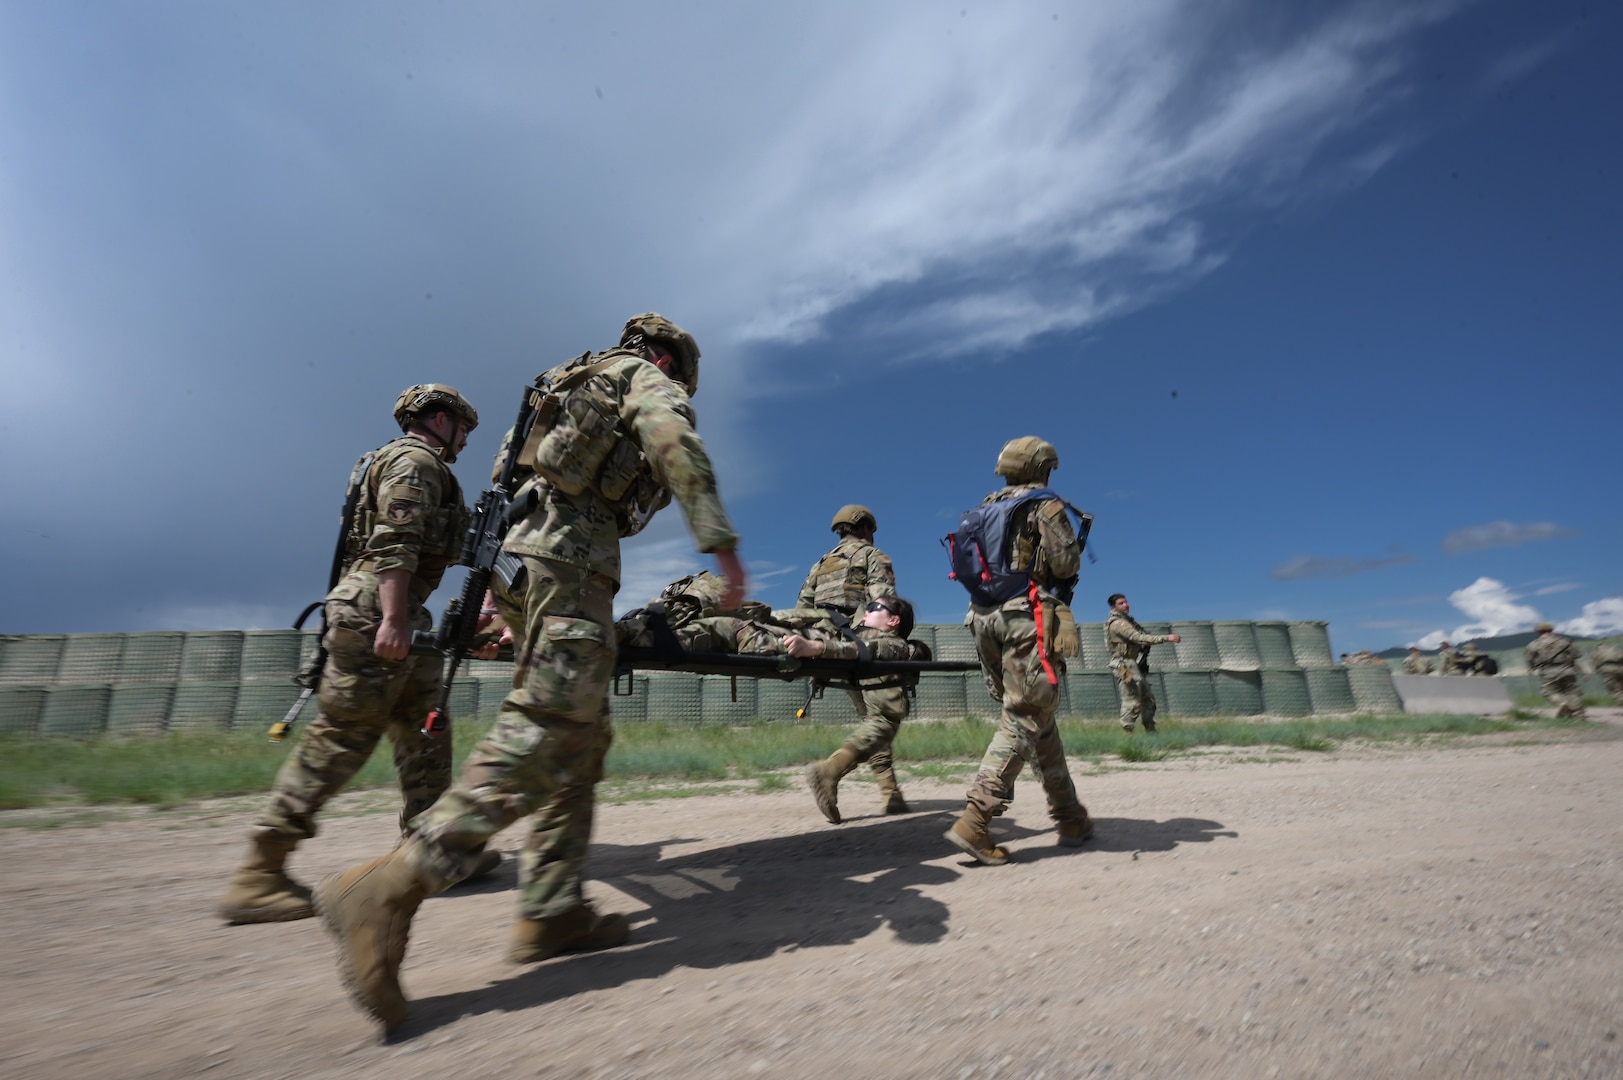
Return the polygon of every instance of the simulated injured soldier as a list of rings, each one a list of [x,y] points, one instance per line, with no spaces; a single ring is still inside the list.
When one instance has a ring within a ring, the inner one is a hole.
[[[845,629],[826,619],[799,625],[816,612],[777,612],[770,618],[704,617],[675,629],[674,638],[688,652],[772,655],[846,660],[861,659],[865,647],[872,660],[888,661],[925,659],[906,640],[915,624],[913,605],[894,595],[883,595],[867,603],[859,625]],[[867,703],[866,713],[860,725],[830,757],[807,768],[807,781],[820,811],[833,824],[842,822],[837,802],[838,781],[865,761],[869,763],[880,783],[886,815],[909,812],[895,779],[891,746],[911,707],[903,675],[887,675],[861,681],[861,689],[850,691],[853,701]],[[633,612],[618,623],[624,645],[651,646],[656,643],[644,612]]]

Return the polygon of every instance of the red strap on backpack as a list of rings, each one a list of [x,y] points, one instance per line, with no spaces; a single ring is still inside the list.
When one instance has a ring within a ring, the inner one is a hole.
[[[1033,613],[1036,624],[1037,647],[1042,666],[1051,685],[1058,685],[1058,678],[1047,656],[1043,610],[1037,585],[1034,580],[1028,588],[1028,597],[1033,607]]]

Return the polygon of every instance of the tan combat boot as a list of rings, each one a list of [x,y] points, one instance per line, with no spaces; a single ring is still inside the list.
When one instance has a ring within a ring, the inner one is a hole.
[[[893,768],[886,768],[874,771],[883,801],[882,813],[886,815],[907,814],[910,810],[902,794]]]
[[[830,823],[838,824],[843,821],[837,805],[837,790],[839,781],[859,764],[859,751],[849,743],[837,750],[828,758],[807,767],[805,777],[819,810]]]
[[[284,861],[297,844],[298,840],[267,830],[257,830],[251,835],[249,856],[232,878],[218,906],[219,914],[230,924],[291,921],[314,916],[309,889],[285,875]]]
[[[314,892],[314,906],[338,945],[340,976],[356,1005],[382,1023],[387,1032],[406,1020],[409,1008],[399,983],[399,971],[407,946],[412,918],[428,891],[407,857],[407,848],[323,879]]]
[[[1062,847],[1079,847],[1089,839],[1093,832],[1093,822],[1084,807],[1079,807],[1080,817],[1060,820],[1056,823],[1058,845]]]
[[[627,917],[618,913],[598,915],[588,903],[559,915],[543,919],[520,919],[514,924],[508,958],[513,963],[536,963],[568,951],[592,951],[616,947],[625,943],[629,939],[630,927]]]
[[[995,866],[1004,865],[1008,860],[1008,852],[1003,848],[993,846],[989,832],[990,816],[978,805],[972,801],[967,803],[965,810],[958,820],[944,835],[945,839],[983,864]]]

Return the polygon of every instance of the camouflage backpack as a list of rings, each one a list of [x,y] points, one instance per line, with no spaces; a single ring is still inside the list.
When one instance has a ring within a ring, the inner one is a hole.
[[[664,604],[667,624],[674,630],[701,618],[722,615],[733,615],[748,619],[770,618],[771,610],[766,605],[748,600],[734,612],[722,607],[729,586],[727,580],[708,571],[701,571],[673,582],[664,588],[654,602]]]

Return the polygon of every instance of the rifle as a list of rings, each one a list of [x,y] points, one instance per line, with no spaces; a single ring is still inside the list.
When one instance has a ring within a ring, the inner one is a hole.
[[[293,677],[293,681],[303,688],[293,705],[283,719],[270,727],[267,734],[271,742],[283,742],[308,701],[318,689],[328,653],[325,642],[325,621],[324,599],[307,605],[293,623],[293,629],[299,630],[314,610],[320,608],[322,613],[321,634],[316,652],[310,661]],[[364,485],[364,478],[378,451],[372,451],[362,457],[352,471],[341,515],[341,527],[330,566],[328,594],[337,586],[347,562],[349,534],[353,526],[354,516]]]
[[[469,568],[460,596],[449,601],[437,631],[413,633],[412,653],[440,653],[449,661],[437,703],[424,720],[422,734],[436,736],[447,732],[450,723],[449,700],[455,675],[478,629],[484,599],[494,573],[510,582],[519,565],[514,557],[504,553],[501,546],[513,522],[533,512],[539,497],[533,488],[524,499],[515,501],[512,496],[519,457],[534,424],[542,397],[540,389],[527,387],[499,474],[491,487],[482,492],[474,507],[472,521],[465,536],[459,564]]]

